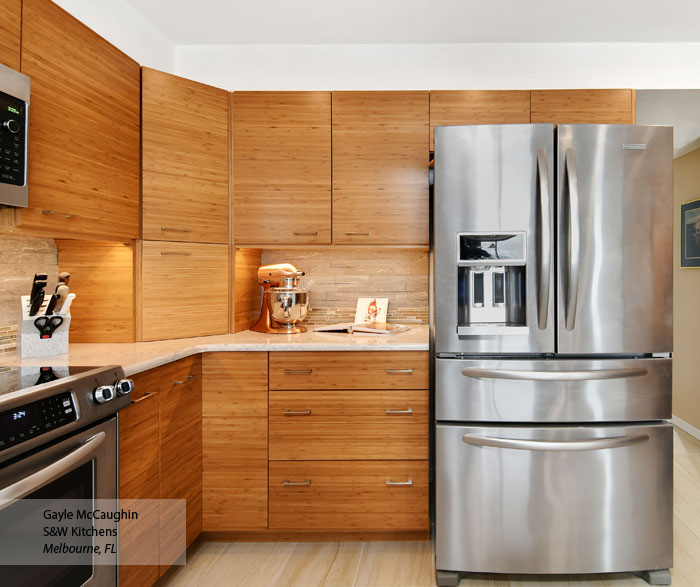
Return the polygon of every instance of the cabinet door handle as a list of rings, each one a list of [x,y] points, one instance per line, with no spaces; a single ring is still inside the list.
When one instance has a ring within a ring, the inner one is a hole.
[[[173,381],[173,386],[181,385],[185,383],[190,380],[194,379],[197,376],[193,374],[189,374],[184,380],[177,380]]]
[[[192,374],[191,374],[189,375],[188,375],[186,379],[189,380],[196,378],[196,375]]]
[[[387,415],[408,414],[412,414],[412,410],[410,407],[409,409],[403,410],[398,410],[386,409],[386,413]]]
[[[344,233],[346,234],[344,235],[353,236],[369,236],[370,234],[370,232],[361,232],[353,231],[349,231]]]
[[[410,374],[414,373],[412,368],[406,369],[393,369],[387,368],[386,371],[387,374]]]
[[[139,398],[135,400],[131,400],[131,405],[139,403],[144,400],[155,395],[155,392],[148,392]]]
[[[406,481],[397,482],[391,481],[390,477],[389,479],[386,479],[386,485],[389,486],[412,486],[414,481],[410,478]]]
[[[161,251],[159,254],[163,256],[172,255],[191,256],[191,252],[187,252],[167,251]]]
[[[160,230],[163,231],[170,231],[183,232],[187,233],[192,232],[192,229],[188,228],[170,227],[161,227]]]
[[[311,482],[311,479],[306,479],[305,481],[295,482],[288,480],[284,480],[283,482],[283,486],[310,486]]]
[[[173,386],[176,386],[184,384],[186,382],[183,380],[176,380],[174,381],[173,382]]]
[[[63,212],[47,209],[43,209],[42,208],[41,213],[45,215],[57,214],[62,215],[66,218],[69,219],[75,216],[77,216],[77,214]]]
[[[295,370],[290,369],[286,369],[284,370],[284,374],[290,374],[294,375],[301,374],[310,374],[312,373],[312,369],[310,367],[309,369]]]
[[[311,415],[312,411],[311,409],[305,409],[307,410],[297,411],[285,410],[283,411],[283,415],[288,416],[295,416],[299,415],[302,416],[307,415]]]
[[[313,232],[293,232],[293,235],[298,236],[317,236],[318,234],[317,230]]]

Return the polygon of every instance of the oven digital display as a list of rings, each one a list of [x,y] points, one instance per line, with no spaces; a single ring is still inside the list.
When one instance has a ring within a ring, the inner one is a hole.
[[[35,437],[76,420],[77,416],[71,393],[66,392],[21,406],[0,413],[0,451]]]

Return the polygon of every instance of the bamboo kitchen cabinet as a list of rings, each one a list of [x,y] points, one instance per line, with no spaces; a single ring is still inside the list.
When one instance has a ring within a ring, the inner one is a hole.
[[[0,0],[0,12],[3,16],[0,20],[0,63],[15,70],[20,70],[21,21],[22,5],[22,0]]]
[[[147,341],[228,333],[229,321],[228,287],[229,281],[229,247],[223,244],[144,241],[137,244],[140,252],[140,281],[139,286],[141,340]]]
[[[436,90],[430,92],[430,150],[434,152],[434,126],[489,124],[509,124],[530,123],[530,90]]]
[[[159,500],[160,494],[159,394],[159,368],[133,375],[134,389],[131,395],[131,404],[119,412],[119,492],[122,508],[129,509],[133,499],[133,509],[139,513],[139,520],[121,520],[120,525],[120,558],[123,563],[137,560],[148,564],[138,565],[122,564],[119,568],[120,586],[125,587],[139,587],[152,584],[159,578],[159,514],[157,501],[145,502],[135,500]]]
[[[634,124],[636,120],[636,98],[635,91],[630,89],[577,89],[573,90],[531,90],[531,123],[578,124]]]
[[[234,92],[232,97],[233,183],[233,239],[236,244],[331,244],[331,92]]]
[[[429,132],[429,91],[370,91],[366,92],[332,92],[333,124],[333,244],[378,244],[429,245],[429,178],[428,174]]]
[[[20,210],[16,222],[19,230],[47,236],[122,241],[138,238],[140,206],[139,167],[140,65],[49,0],[23,0],[21,59],[21,71],[31,77],[31,97],[30,154],[28,172],[29,208]]]
[[[142,233],[144,240],[151,240],[228,243],[229,221],[229,96],[227,91],[145,67],[142,70]]]

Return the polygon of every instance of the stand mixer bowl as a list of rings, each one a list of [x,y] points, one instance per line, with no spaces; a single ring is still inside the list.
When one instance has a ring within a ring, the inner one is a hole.
[[[303,321],[306,317],[308,310],[308,294],[304,287],[296,286],[294,287],[270,287],[268,297],[268,305],[271,316],[274,320],[288,328],[292,328]]]

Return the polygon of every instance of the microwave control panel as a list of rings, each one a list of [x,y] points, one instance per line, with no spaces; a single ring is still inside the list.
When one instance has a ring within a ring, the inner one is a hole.
[[[0,91],[0,182],[17,186],[25,186],[25,164],[27,128],[26,103],[22,100]]]

